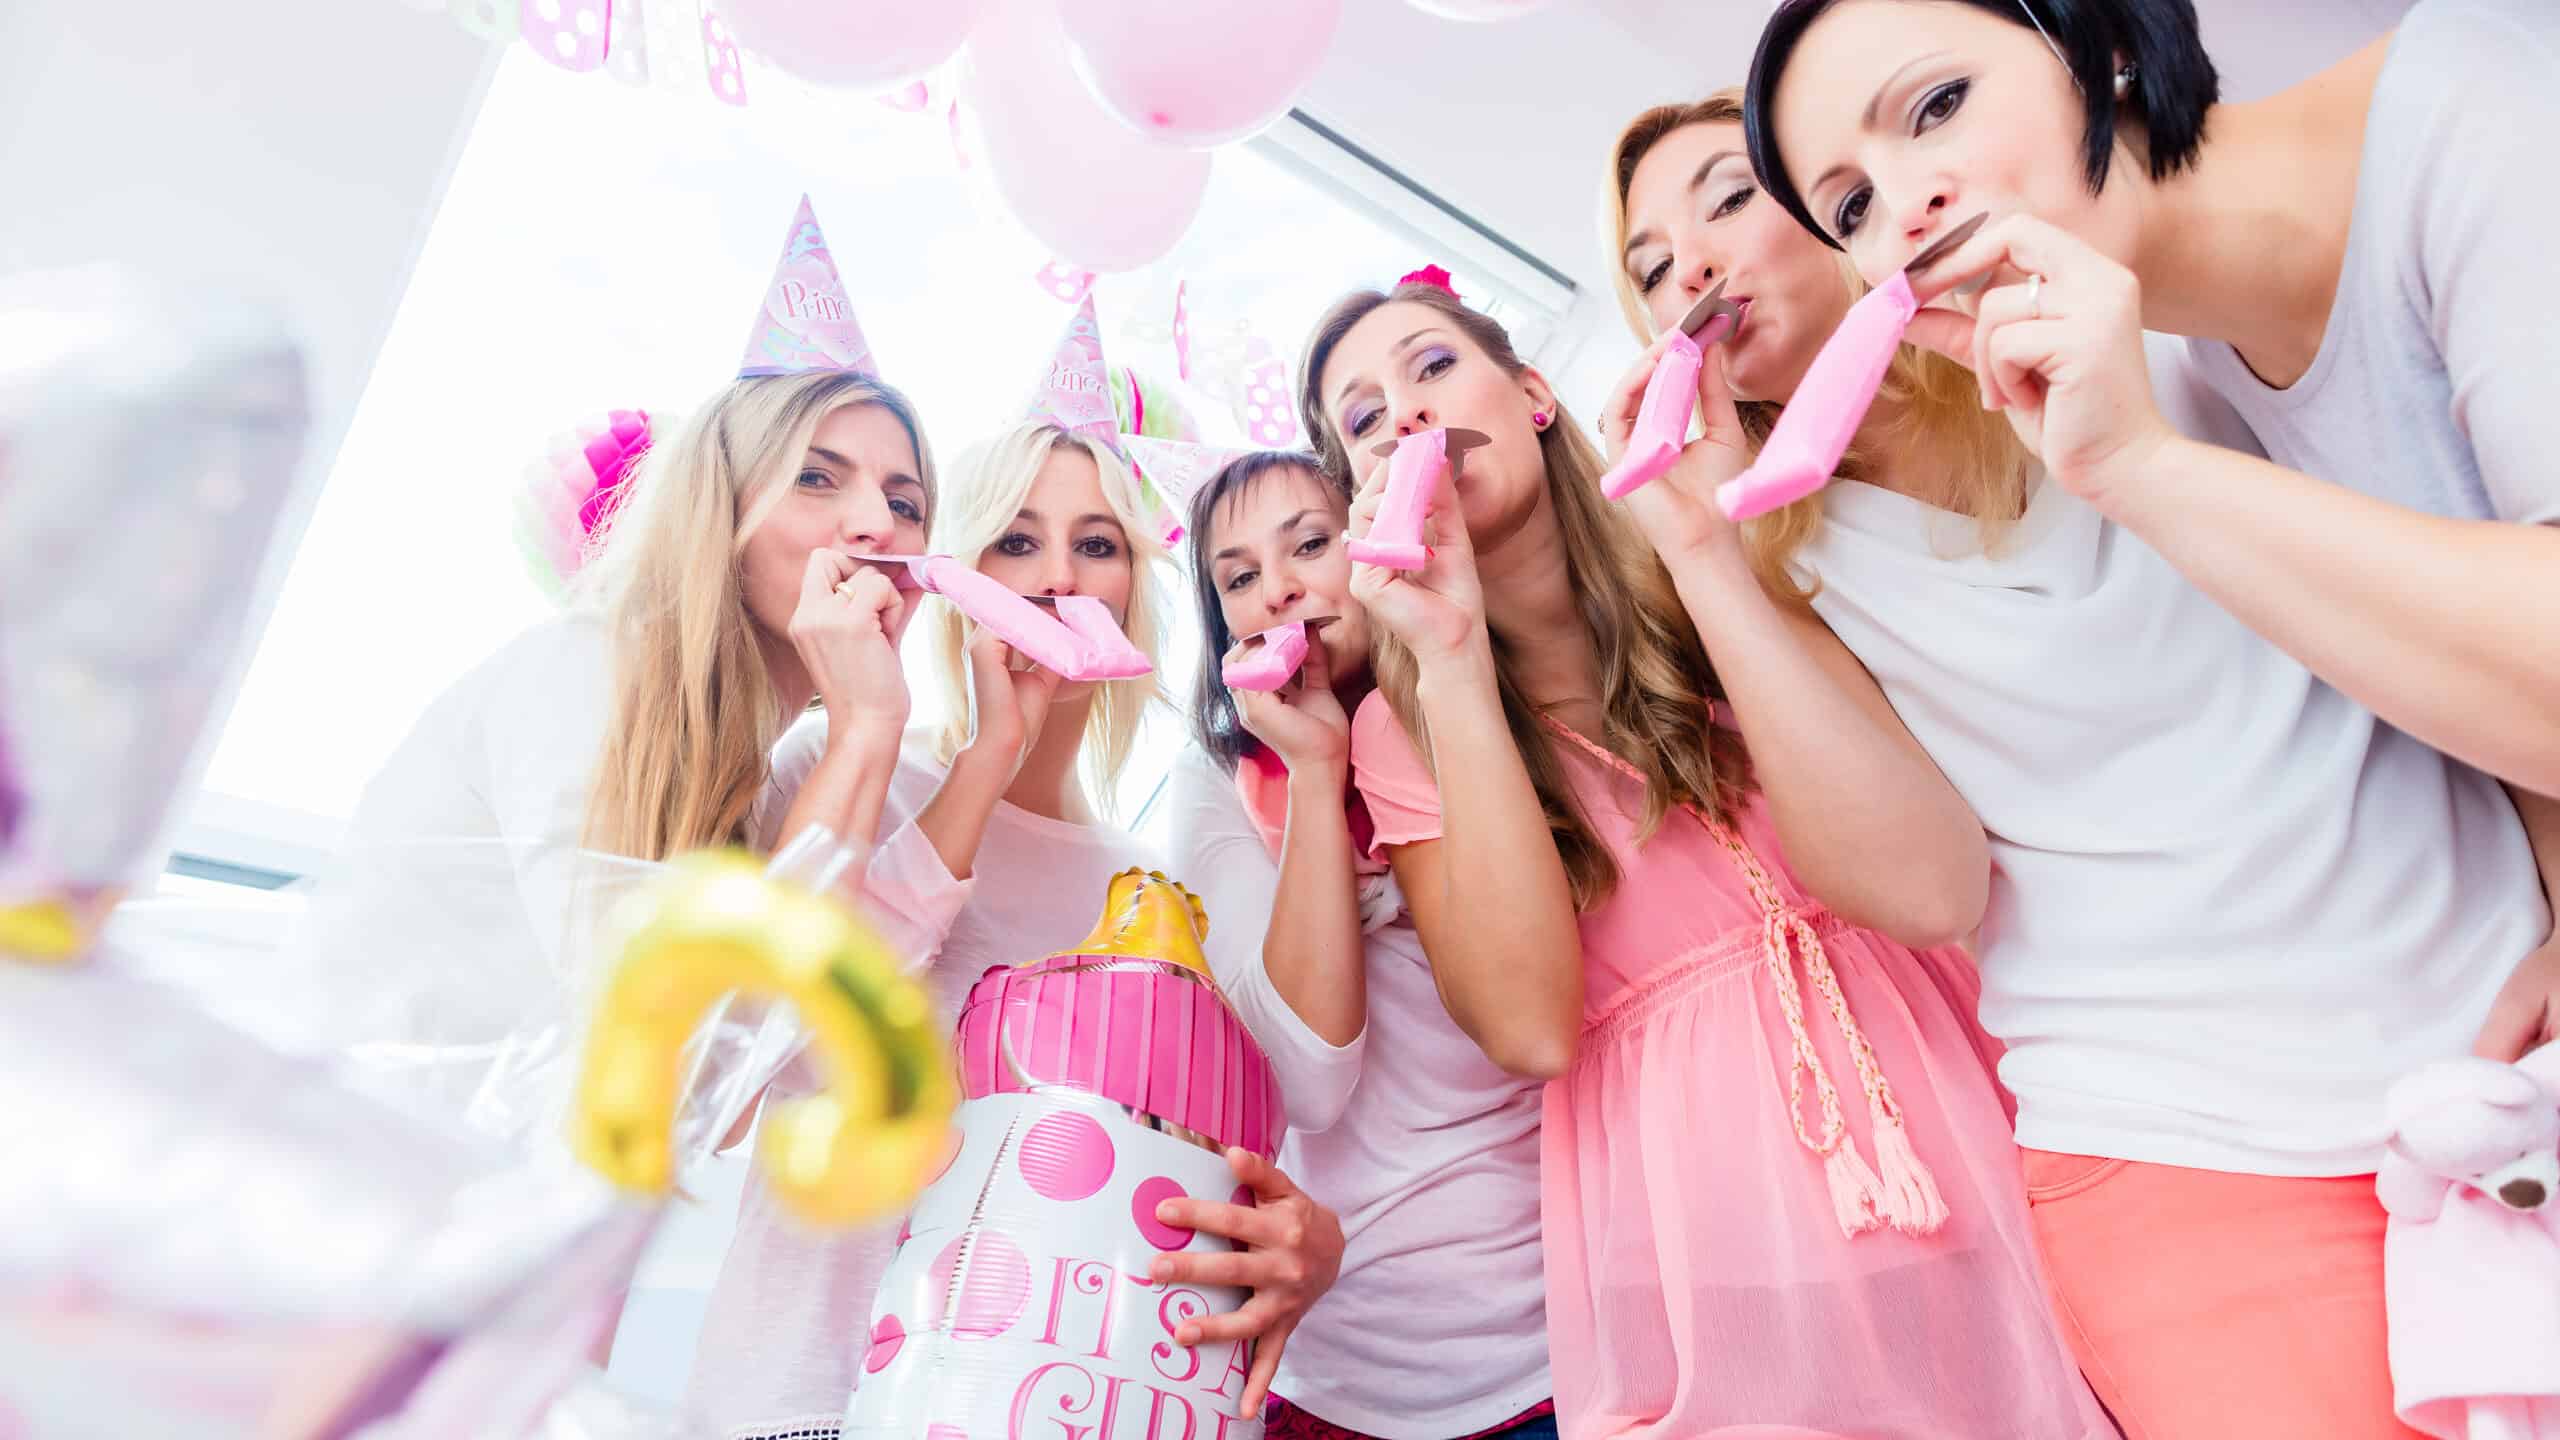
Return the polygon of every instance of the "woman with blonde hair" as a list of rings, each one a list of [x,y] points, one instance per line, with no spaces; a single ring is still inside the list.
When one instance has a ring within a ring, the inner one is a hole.
[[[934,859],[918,888],[957,896],[936,930],[908,951],[943,1013],[956,1015],[969,987],[990,967],[1053,952],[1084,934],[1114,872],[1160,862],[1142,840],[1113,824],[1113,792],[1158,687],[1153,677],[1073,684],[1016,656],[1001,639],[946,605],[931,623],[937,672],[950,708],[943,721],[912,738],[889,786],[888,809],[929,841]],[[895,1246],[885,1233],[826,1238],[792,1225],[753,1175],[714,1295],[686,1404],[691,1431],[740,1439],[834,1431],[856,1382],[875,1290]],[[955,465],[932,545],[1027,596],[1085,595],[1102,600],[1133,645],[1153,662],[1159,646],[1161,548],[1149,526],[1134,473],[1109,446],[1036,417],[971,448]],[[1257,1407],[1289,1325],[1328,1284],[1340,1253],[1340,1227],[1273,1168],[1239,1150],[1238,1176],[1259,1198],[1253,1208],[1185,1199],[1166,1202],[1165,1222],[1224,1235],[1255,1248],[1250,1254],[1167,1257],[1171,1279],[1212,1279],[1257,1290],[1243,1311],[1187,1324],[1185,1340],[1278,1334],[1258,1350],[1247,1402]],[[832,715],[797,727],[777,752],[777,770],[792,776],[832,751],[836,721]],[[1191,1268],[1214,1261],[1214,1278]]]
[[[1501,1067],[1545,1079],[1540,1158],[1549,1340],[1560,1432],[1569,1437],[1761,1435],[1781,1426],[1876,1439],[2099,1440],[2111,1434],[2052,1327],[2035,1266],[2002,1102],[1975,1027],[1972,967],[1952,942],[1970,928],[1984,863],[1981,831],[1851,664],[1782,632],[1783,614],[1720,631],[1717,599],[1755,581],[1732,548],[1665,566],[1598,491],[1599,458],[1499,326],[1433,284],[1349,295],[1318,324],[1301,367],[1301,403],[1328,468],[1363,482],[1354,533],[1378,510],[1382,441],[1444,427],[1486,435],[1436,501],[1419,571],[1353,566],[1379,683],[1352,721],[1351,769],[1452,1019]],[[1760,729],[1795,685],[1824,687],[1795,700],[1797,732]],[[1726,649],[1751,657],[1727,675]]]
[[[934,469],[913,407],[900,392],[864,371],[825,370],[737,379],[640,460],[596,557],[576,578],[567,611],[512,640],[432,702],[365,791],[295,943],[329,1035],[374,1082],[514,1141],[549,1135],[560,1113],[579,1004],[597,978],[587,936],[605,894],[646,872],[635,864],[721,844],[766,850],[814,824],[844,835],[874,834],[909,703],[895,648],[909,608],[888,577],[850,557],[919,545],[934,504]],[[815,705],[836,719],[827,751],[787,778],[774,775],[767,751],[792,720]],[[907,835],[878,857],[891,870],[923,841]],[[871,904],[895,935],[905,907]]]

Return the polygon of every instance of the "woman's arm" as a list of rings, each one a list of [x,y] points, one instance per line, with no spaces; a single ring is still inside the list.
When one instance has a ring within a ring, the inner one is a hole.
[[[2554,935],[2525,957],[2502,988],[2475,1044],[2475,1054],[2510,1063],[2540,1045],[2560,1039],[2560,935]],[[2510,793],[2534,851],[2548,906],[2560,913],[2560,800],[2510,787]]]
[[[1920,948],[1959,941],[1977,928],[1988,900],[1990,862],[1987,838],[1976,816],[1896,714],[1872,677],[1817,616],[1771,597],[1753,572],[1739,534],[1711,500],[1718,484],[1744,471],[1752,456],[1723,373],[1720,350],[1699,368],[1703,437],[1688,444],[1673,471],[1628,495],[1625,504],[1668,568],[1749,744],[1754,772],[1793,872],[1812,894],[1845,918]],[[1604,410],[1602,430],[1621,449],[1667,336],[1633,365]]]
[[[1060,679],[1052,672],[1038,667],[1017,671],[1008,667],[1009,648],[990,631],[981,630],[966,648],[977,724],[970,740],[954,758],[939,789],[916,817],[917,827],[931,843],[951,875],[964,879],[972,876],[975,856],[994,808],[1012,784],[1039,735]]]
[[[1553,1079],[1570,1065],[1581,1021],[1582,975],[1578,922],[1569,883],[1543,810],[1504,717],[1471,549],[1464,527],[1435,517],[1430,525],[1432,553],[1423,570],[1405,573],[1355,564],[1353,588],[1372,616],[1406,643],[1420,664],[1418,699],[1432,750],[1428,770],[1378,693],[1365,702],[1354,729],[1355,770],[1429,959],[1438,992],[1454,1021],[1495,1063],[1512,1074]],[[1379,498],[1372,492],[1355,509],[1355,529]],[[1464,782],[1433,786],[1432,774]]]
[[[1929,272],[1932,292],[1979,275],[2032,277],[1985,290],[1972,317],[1933,307],[1916,316],[1908,338],[1964,361],[2058,481],[2141,538],[2228,611],[2384,720],[2445,752],[2528,789],[2560,794],[2560,536],[2560,413],[2549,388],[2560,303],[2542,255],[2475,257],[2509,276],[2502,288],[2452,265],[2444,279],[2470,284],[2438,297],[2440,341],[2456,381],[2456,411],[2478,456],[2483,484],[2505,522],[2458,520],[2419,513],[2267,461],[2181,436],[2160,413],[2142,346],[2140,286],[2131,272],[2067,232],[2028,216],[1990,224]],[[2463,232],[2479,239],[2500,227],[2475,224]]]
[[[1340,883],[1349,917],[1348,933],[1335,932],[1330,946],[1306,938],[1322,929],[1302,916],[1293,928],[1282,925],[1284,912],[1323,907],[1331,899],[1303,876],[1287,877],[1288,854],[1315,850],[1321,805],[1313,800],[1302,810],[1293,793],[1284,859],[1275,862],[1249,817],[1233,780],[1203,751],[1193,746],[1177,759],[1167,787],[1175,877],[1200,898],[1211,919],[1203,949],[1213,974],[1278,1073],[1291,1127],[1303,1133],[1322,1132],[1336,1123],[1358,1081],[1365,1045],[1365,958],[1351,876],[1339,785],[1331,802],[1345,857]]]

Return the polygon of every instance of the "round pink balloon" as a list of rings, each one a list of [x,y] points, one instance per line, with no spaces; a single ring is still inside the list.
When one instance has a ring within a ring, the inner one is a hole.
[[[1106,1131],[1088,1115],[1059,1112],[1037,1122],[1024,1133],[1018,1152],[1018,1164],[1027,1183],[1044,1198],[1061,1203],[1082,1200],[1102,1189],[1114,1168],[1114,1150]]]
[[[1059,0],[1059,13],[1077,70],[1102,106],[1141,135],[1192,148],[1208,148],[1247,138],[1280,119],[1315,72],[1339,23],[1341,0],[1181,0]]]
[[[1094,100],[1065,58],[1066,40],[1052,0],[999,0],[962,53],[957,89],[975,132],[969,151],[1005,208],[1046,250],[1074,267],[1116,274],[1148,265],[1173,249],[1196,215],[1209,179],[1210,155],[1148,140],[1117,121]]]
[[[1474,22],[1487,22],[1513,19],[1544,7],[1550,0],[1410,0],[1416,9],[1447,19]]]
[[[986,7],[985,0],[722,0],[717,9],[737,41],[780,69],[815,84],[854,89],[892,88],[914,82],[955,54],[977,24]]]
[[[955,1336],[982,1340],[1003,1334],[1022,1313],[1031,1293],[1030,1261],[1019,1247],[1000,1231],[976,1229],[973,1242],[967,1235],[950,1241],[928,1268],[936,1326],[947,1319]],[[954,1275],[959,1266],[964,1243],[969,1245],[968,1267],[953,1309],[946,1316],[943,1311],[951,1296]]]

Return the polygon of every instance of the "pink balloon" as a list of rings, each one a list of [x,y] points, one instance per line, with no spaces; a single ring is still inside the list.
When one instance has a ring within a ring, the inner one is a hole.
[[[1078,73],[1104,107],[1139,134],[1191,148],[1208,148],[1240,140],[1264,129],[1283,115],[1321,63],[1340,19],[1340,0],[1181,0],[1059,0],[1059,13]]]
[[[1489,22],[1513,19],[1544,7],[1550,0],[1411,0],[1412,5],[1426,13],[1448,19],[1472,22]]]
[[[860,90],[897,87],[917,80],[955,54],[986,10],[985,0],[725,0],[720,11],[738,42],[778,68],[814,84]]]
[[[1206,189],[1211,156],[1146,140],[1116,120],[1094,100],[1065,59],[1066,39],[1052,0],[998,0],[961,55],[957,85],[964,113],[975,132],[969,150],[1008,212],[1049,252],[1071,266],[1102,273],[1126,272],[1153,262],[1175,246],[1196,215]]]

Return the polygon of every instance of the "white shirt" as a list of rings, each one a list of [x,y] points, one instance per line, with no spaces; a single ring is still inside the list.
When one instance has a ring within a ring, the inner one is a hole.
[[[1206,953],[1219,984],[1277,1069],[1291,1125],[1280,1163],[1305,1192],[1338,1213],[1346,1238],[1339,1279],[1291,1336],[1274,1388],[1295,1405],[1335,1424],[1391,1440],[1439,1440],[1492,1426],[1550,1397],[1540,1234],[1538,1151],[1541,1085],[1504,1074],[1448,1016],[1410,918],[1382,913],[1366,932],[1367,1027],[1347,1047],[1328,1044],[1278,994],[1262,965],[1262,947],[1279,881],[1279,866],[1254,828],[1231,776],[1195,744],[1176,760],[1168,787],[1177,877],[1202,898],[1210,919]]]
[[[2550,239],[2560,228],[2560,193],[2552,183],[2560,136],[2560,7],[2549,0],[2422,0],[2396,29],[2370,103],[2354,208],[2337,291],[2319,351],[2305,374],[2283,391],[2265,386],[2226,342],[2189,341],[2203,378],[2233,403],[2278,463],[2427,513],[2458,518],[2560,524],[2560,270]]]
[[[566,615],[536,625],[492,654],[432,701],[367,786],[283,959],[297,997],[279,985],[276,1004],[307,1008],[299,1022],[311,1047],[353,1055],[353,1081],[398,1101],[465,1118],[476,1129],[514,1141],[549,1132],[565,1095],[583,1008],[609,957],[596,937],[611,900],[647,878],[657,867],[580,851],[586,804],[613,703],[609,638],[602,621]],[[782,808],[762,803],[755,814],[759,836],[778,821]]]
[[[2144,543],[2050,483],[2038,487],[2021,522],[1986,556],[1969,521],[1868,485],[1835,482],[1803,566],[1822,581],[1814,607],[1876,678],[1902,718],[1987,827],[1997,868],[1979,944],[1985,1025],[2009,1046],[1999,1073],[2018,1098],[2018,1141],[2032,1148],[2266,1175],[2358,1175],[2378,1163],[2384,1088],[2412,1067],[2466,1051],[2498,986],[2550,927],[2532,856],[2510,802],[2496,783],[2383,724],[2215,606]],[[2171,419],[2202,438],[2249,449],[2247,434],[2154,343],[2155,389]]]
[[[750,1169],[732,1241],[710,1300],[682,1410],[685,1435],[738,1440],[788,1434],[836,1435],[857,1379],[877,1284],[894,1253],[897,1225],[833,1234],[811,1230],[782,1209],[757,1167]],[[924,917],[901,927],[939,1016],[953,1024],[969,989],[992,966],[1014,964],[1069,948],[1088,934],[1102,911],[1110,876],[1134,865],[1159,867],[1140,839],[1116,828],[1052,820],[999,801],[988,822],[968,881],[955,881],[919,856],[911,860],[909,893],[936,893]],[[892,784],[882,827],[896,837],[917,835],[910,821],[940,787],[944,768],[925,759],[920,737],[913,735]],[[804,775],[824,748],[823,716],[796,724],[775,750],[776,778]],[[865,889],[877,901],[886,891],[876,859]]]

